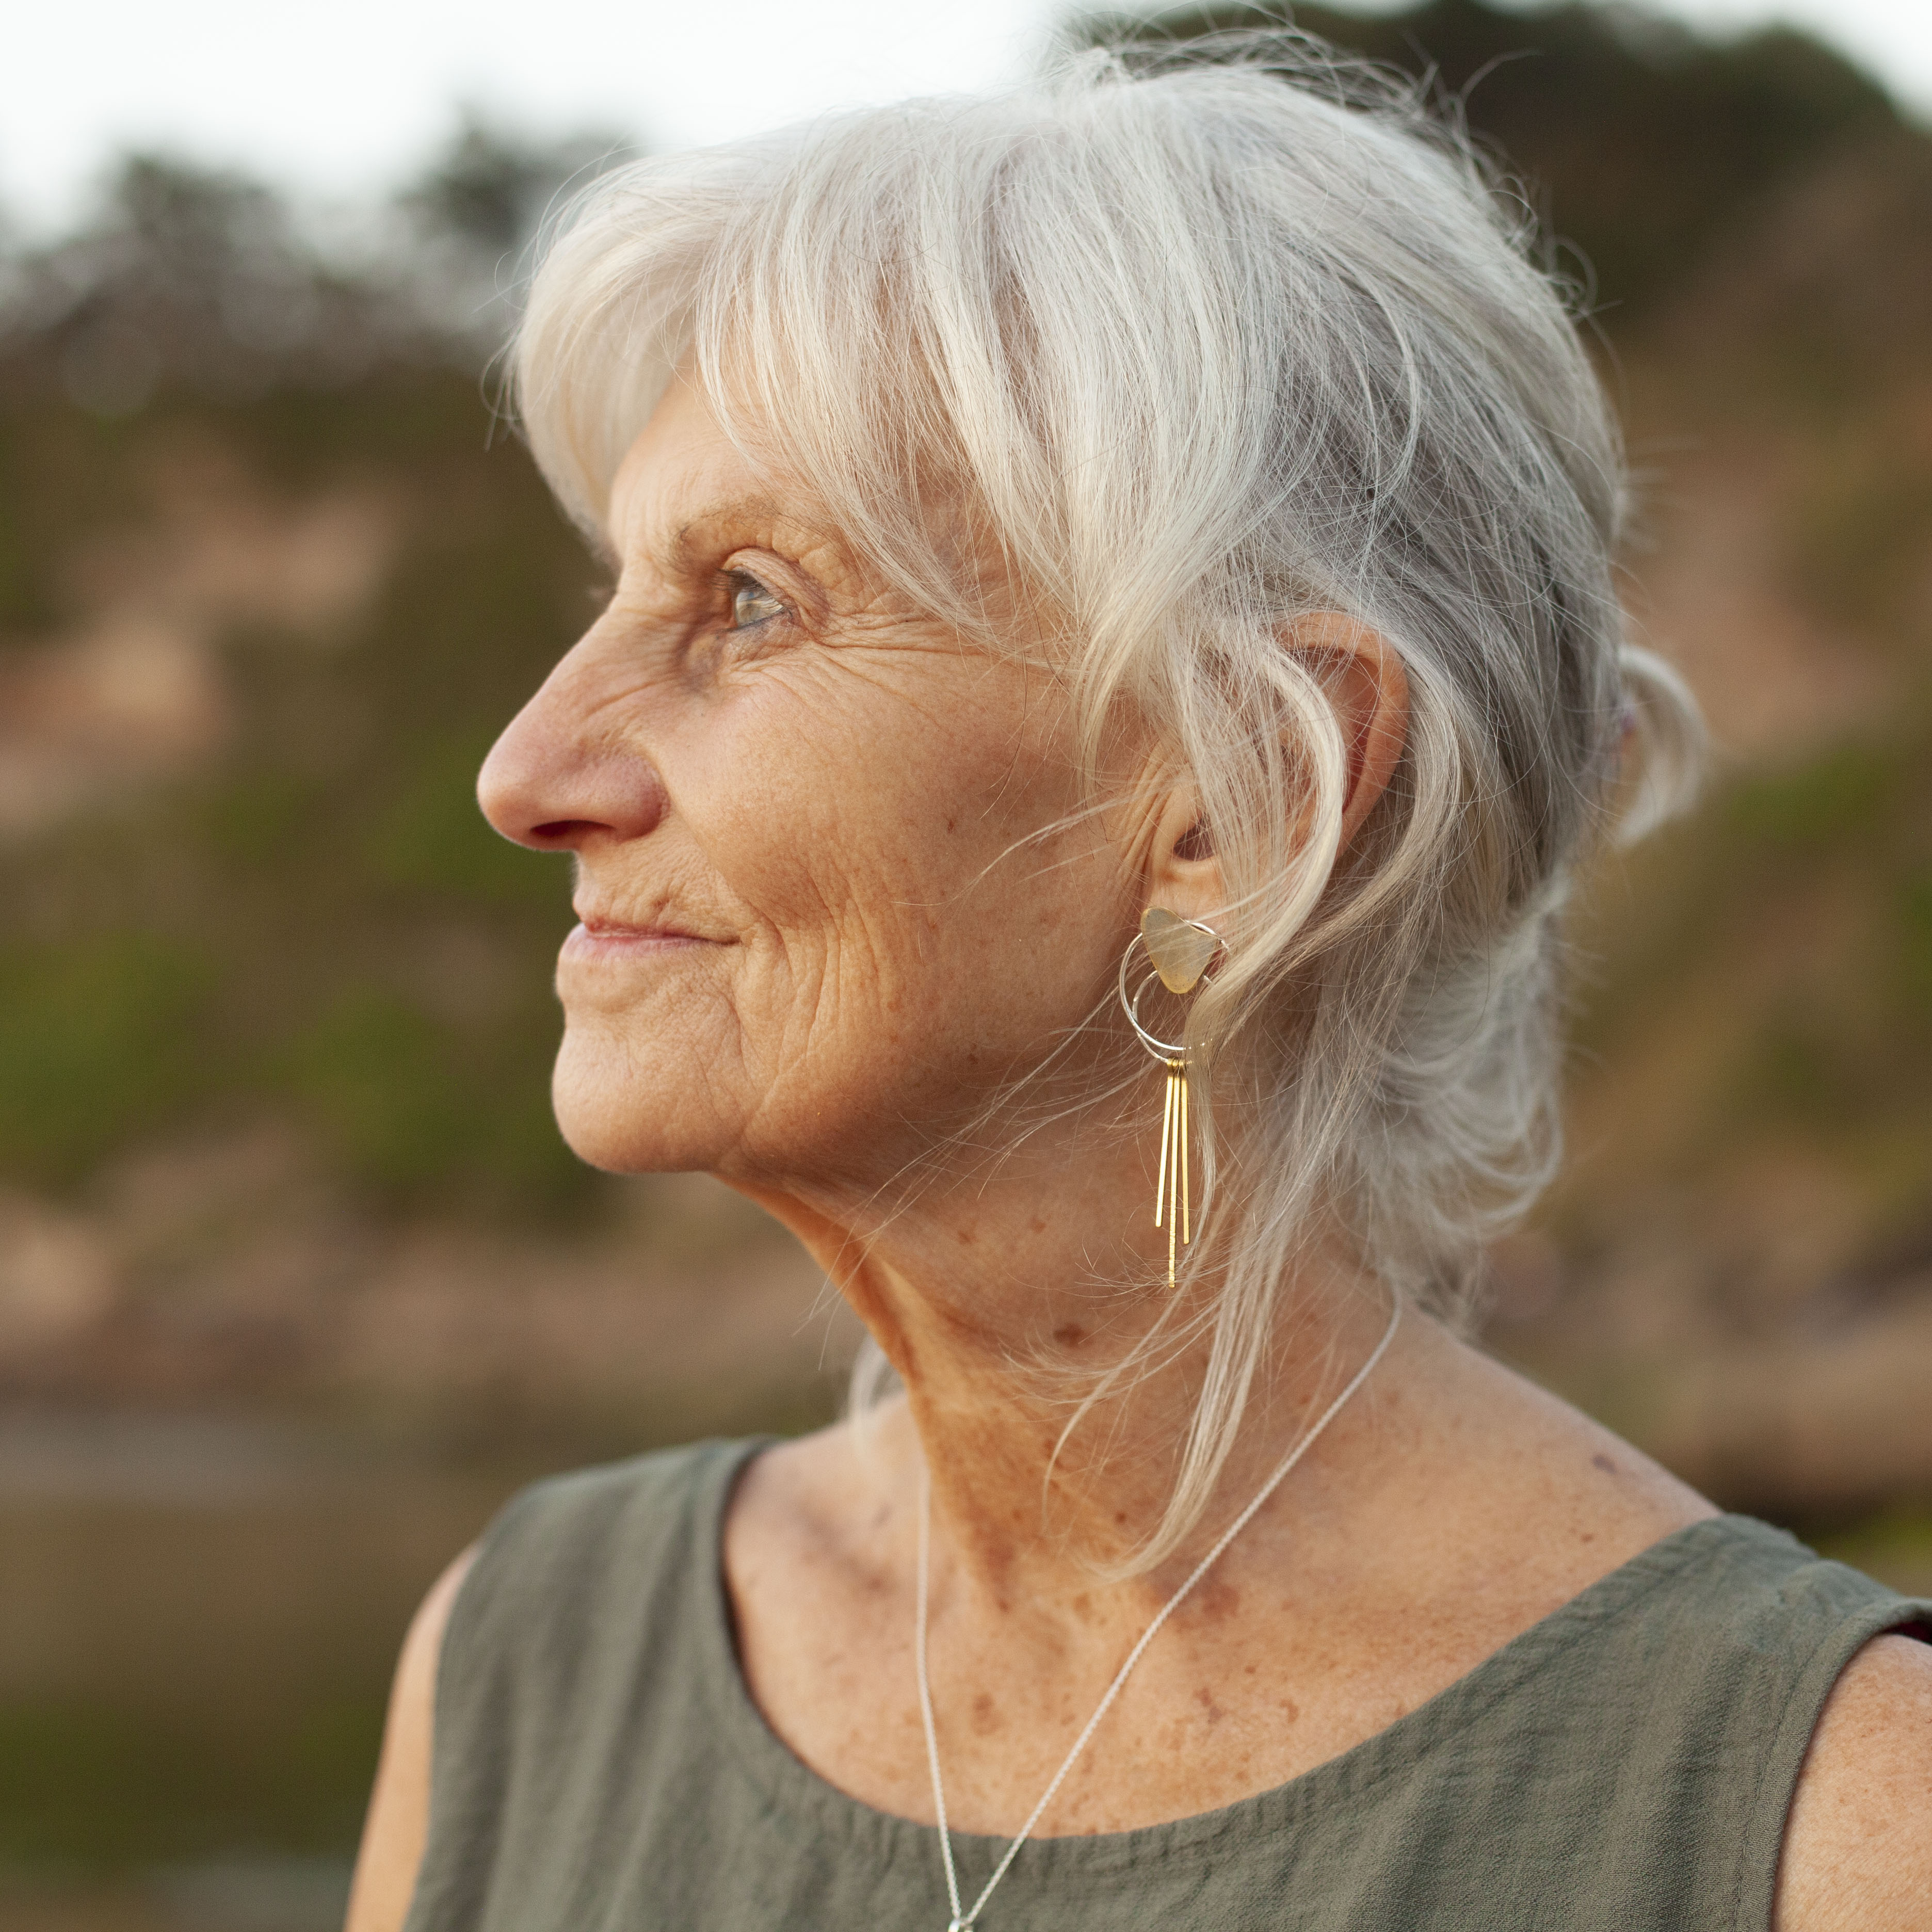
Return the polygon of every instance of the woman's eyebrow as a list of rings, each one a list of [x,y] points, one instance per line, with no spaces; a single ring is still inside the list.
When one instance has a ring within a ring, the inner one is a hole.
[[[665,563],[682,574],[708,566],[719,527],[736,525],[751,530],[769,526],[782,514],[776,499],[755,493],[721,500],[686,518],[668,541],[664,554]]]

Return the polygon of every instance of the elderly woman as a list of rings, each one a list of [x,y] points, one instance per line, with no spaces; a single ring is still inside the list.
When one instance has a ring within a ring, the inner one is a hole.
[[[1672,675],[1622,643],[1611,568],[1624,484],[1599,388],[1514,202],[1402,88],[1288,39],[1198,62],[1084,56],[1016,93],[874,111],[620,173],[591,193],[536,278],[515,362],[522,418],[545,473],[616,567],[615,595],[491,753],[481,795],[506,836],[575,857],[578,922],[562,946],[556,1112],[573,1147],[610,1170],[707,1170],[770,1209],[808,1246],[870,1330],[873,1390],[848,1423],[797,1442],[710,1443],[541,1485],[434,1591],[406,1646],[352,1916],[353,1932],[796,1928],[1637,1928],[1932,1927],[1932,1612],[1709,1502],[1458,1336],[1481,1242],[1526,1205],[1553,1163],[1562,908],[1594,849],[1682,793],[1696,728]]]

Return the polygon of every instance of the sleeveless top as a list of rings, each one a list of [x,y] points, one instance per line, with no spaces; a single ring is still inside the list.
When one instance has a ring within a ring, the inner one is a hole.
[[[1210,1813],[1124,1833],[1030,1840],[987,1906],[983,1932],[1688,1932],[1768,1926],[1784,1820],[1807,1744],[1835,1678],[1868,1639],[1932,1613],[1760,1522],[1727,1516],[1679,1530],[1610,1573],[1388,1729],[1286,1784]],[[450,1616],[436,1692],[430,1834],[405,1932],[944,1932],[950,1920],[936,1831],[852,1800],[800,1762],[764,1723],[739,1670],[721,1564],[721,1525],[735,1477],[762,1442],[704,1444],[543,1483],[513,1500],[488,1533]],[[955,1834],[962,1895],[974,1898],[1006,1840]]]

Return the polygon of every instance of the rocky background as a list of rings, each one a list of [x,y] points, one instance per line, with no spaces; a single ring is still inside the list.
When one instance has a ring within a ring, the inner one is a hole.
[[[577,1165],[549,1120],[550,960],[568,917],[562,868],[496,841],[474,812],[472,773],[494,732],[586,619],[597,577],[494,410],[490,373],[519,253],[554,192],[618,152],[605,140],[538,152],[472,124],[418,184],[328,243],[260,186],[156,155],[125,159],[82,232],[0,256],[0,1925],[266,1927],[327,1922],[373,1753],[383,1664],[410,1601],[516,1472],[718,1428],[800,1426],[831,1414],[854,1335],[804,1257],[734,1198],[700,1180],[612,1181]],[[1305,8],[1304,23],[1412,68],[1426,60],[1550,214],[1623,410],[1646,504],[1628,584],[1641,633],[1681,664],[1709,711],[1720,751],[1702,810],[1597,880],[1578,924],[1570,1167],[1532,1228],[1498,1249],[1486,1339],[1728,1503],[1792,1522],[1904,1581],[1932,1581],[1932,142],[1862,75],[1794,32],[1709,46],[1627,10],[1500,15],[1468,0],[1367,22]],[[350,1636],[319,1617],[373,1577]],[[299,1696],[273,1689],[294,1656],[317,1660]],[[1166,16],[1162,32],[1211,28],[1214,13]]]

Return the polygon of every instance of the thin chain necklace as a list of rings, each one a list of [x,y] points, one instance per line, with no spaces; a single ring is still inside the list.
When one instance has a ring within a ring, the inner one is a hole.
[[[1118,1695],[1135,1666],[1159,1630],[1267,1501],[1368,1377],[1392,1342],[1400,1318],[1402,1303],[1397,1296],[1387,1329],[1370,1355],[1318,1420],[1280,1462],[1258,1491],[1154,1617],[1130,1652],[1108,1689],[970,1910],[963,1911],[951,1844],[928,1672],[927,1642],[930,1535],[930,1476],[922,1465],[917,1551],[916,1670],[927,1754],[951,1916],[946,1932],[970,1932],[984,1907]]]

